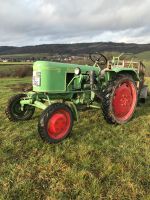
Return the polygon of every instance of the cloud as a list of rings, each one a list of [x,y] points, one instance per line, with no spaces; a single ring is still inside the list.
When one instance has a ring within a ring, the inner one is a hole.
[[[68,0],[35,0],[37,1],[29,0],[8,0],[6,1],[0,0],[1,9],[0,16],[0,45],[15,45],[19,46],[36,44],[51,43],[62,43],[85,42],[107,41],[122,42],[127,42],[150,43],[150,14],[149,10],[150,4],[150,0],[133,0],[135,1],[127,0],[76,0],[72,1]]]

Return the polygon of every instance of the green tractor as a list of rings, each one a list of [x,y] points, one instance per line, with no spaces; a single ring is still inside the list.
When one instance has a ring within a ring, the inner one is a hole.
[[[38,123],[38,131],[41,138],[49,143],[56,143],[66,138],[71,132],[74,120],[78,121],[78,108],[85,107],[98,109],[102,108],[103,115],[107,122],[113,124],[122,124],[128,122],[134,114],[138,99],[144,100],[147,95],[147,88],[144,84],[144,77],[145,67],[141,62],[137,62],[122,60],[118,57],[114,57],[110,62],[103,54],[98,54],[94,55],[90,55],[90,59],[94,62],[93,66],[43,61],[38,61],[33,64],[33,91],[23,94],[18,94],[10,98],[6,110],[6,114],[9,120],[14,121],[30,120],[34,113],[36,107],[43,110]]]

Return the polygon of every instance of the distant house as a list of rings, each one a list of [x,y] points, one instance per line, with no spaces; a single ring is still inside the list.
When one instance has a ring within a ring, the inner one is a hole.
[[[9,61],[5,59],[1,61],[3,62],[4,63],[5,63]]]
[[[72,57],[68,57],[63,59],[65,60],[63,61],[71,61],[72,59]]]

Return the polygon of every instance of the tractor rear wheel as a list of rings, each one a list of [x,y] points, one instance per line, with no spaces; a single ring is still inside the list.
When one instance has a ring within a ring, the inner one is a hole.
[[[20,121],[27,120],[31,119],[34,113],[35,109],[34,107],[29,105],[25,105],[23,110],[21,110],[21,107],[20,100],[26,97],[28,95],[24,94],[18,94],[16,95],[11,97],[8,102],[7,107],[5,111],[6,115],[10,121]]]
[[[102,109],[104,117],[108,123],[118,124],[122,124],[127,122],[130,120],[134,113],[137,103],[137,90],[136,85],[132,77],[128,76],[119,76],[118,78],[108,83],[108,85],[103,89],[102,94],[103,95],[102,102]]]
[[[62,103],[56,103],[49,106],[49,107],[44,110],[39,120],[38,127],[38,131],[41,138],[45,141],[49,143],[56,143],[61,141],[67,137],[68,137],[71,132],[73,125],[73,115],[71,110],[66,104]]]

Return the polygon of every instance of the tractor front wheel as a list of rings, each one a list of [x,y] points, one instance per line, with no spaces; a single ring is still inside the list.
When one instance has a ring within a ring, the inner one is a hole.
[[[49,106],[49,107],[44,110],[39,120],[38,127],[38,131],[41,138],[45,141],[49,143],[56,143],[61,141],[67,137],[71,132],[73,125],[73,115],[71,110],[66,104],[62,103],[56,103]]]
[[[103,96],[102,103],[102,109],[104,117],[108,123],[114,123],[121,124],[125,123],[129,121],[133,115],[136,107],[137,101],[137,90],[136,85],[132,77],[128,76],[120,76],[115,80],[108,83],[108,84],[102,92]]]
[[[22,111],[20,101],[24,98],[28,96],[25,94],[18,94],[16,95],[11,97],[8,102],[7,107],[5,111],[6,115],[10,121],[20,121],[27,120],[31,119],[34,113],[35,109],[33,106],[27,105],[25,105]]]

